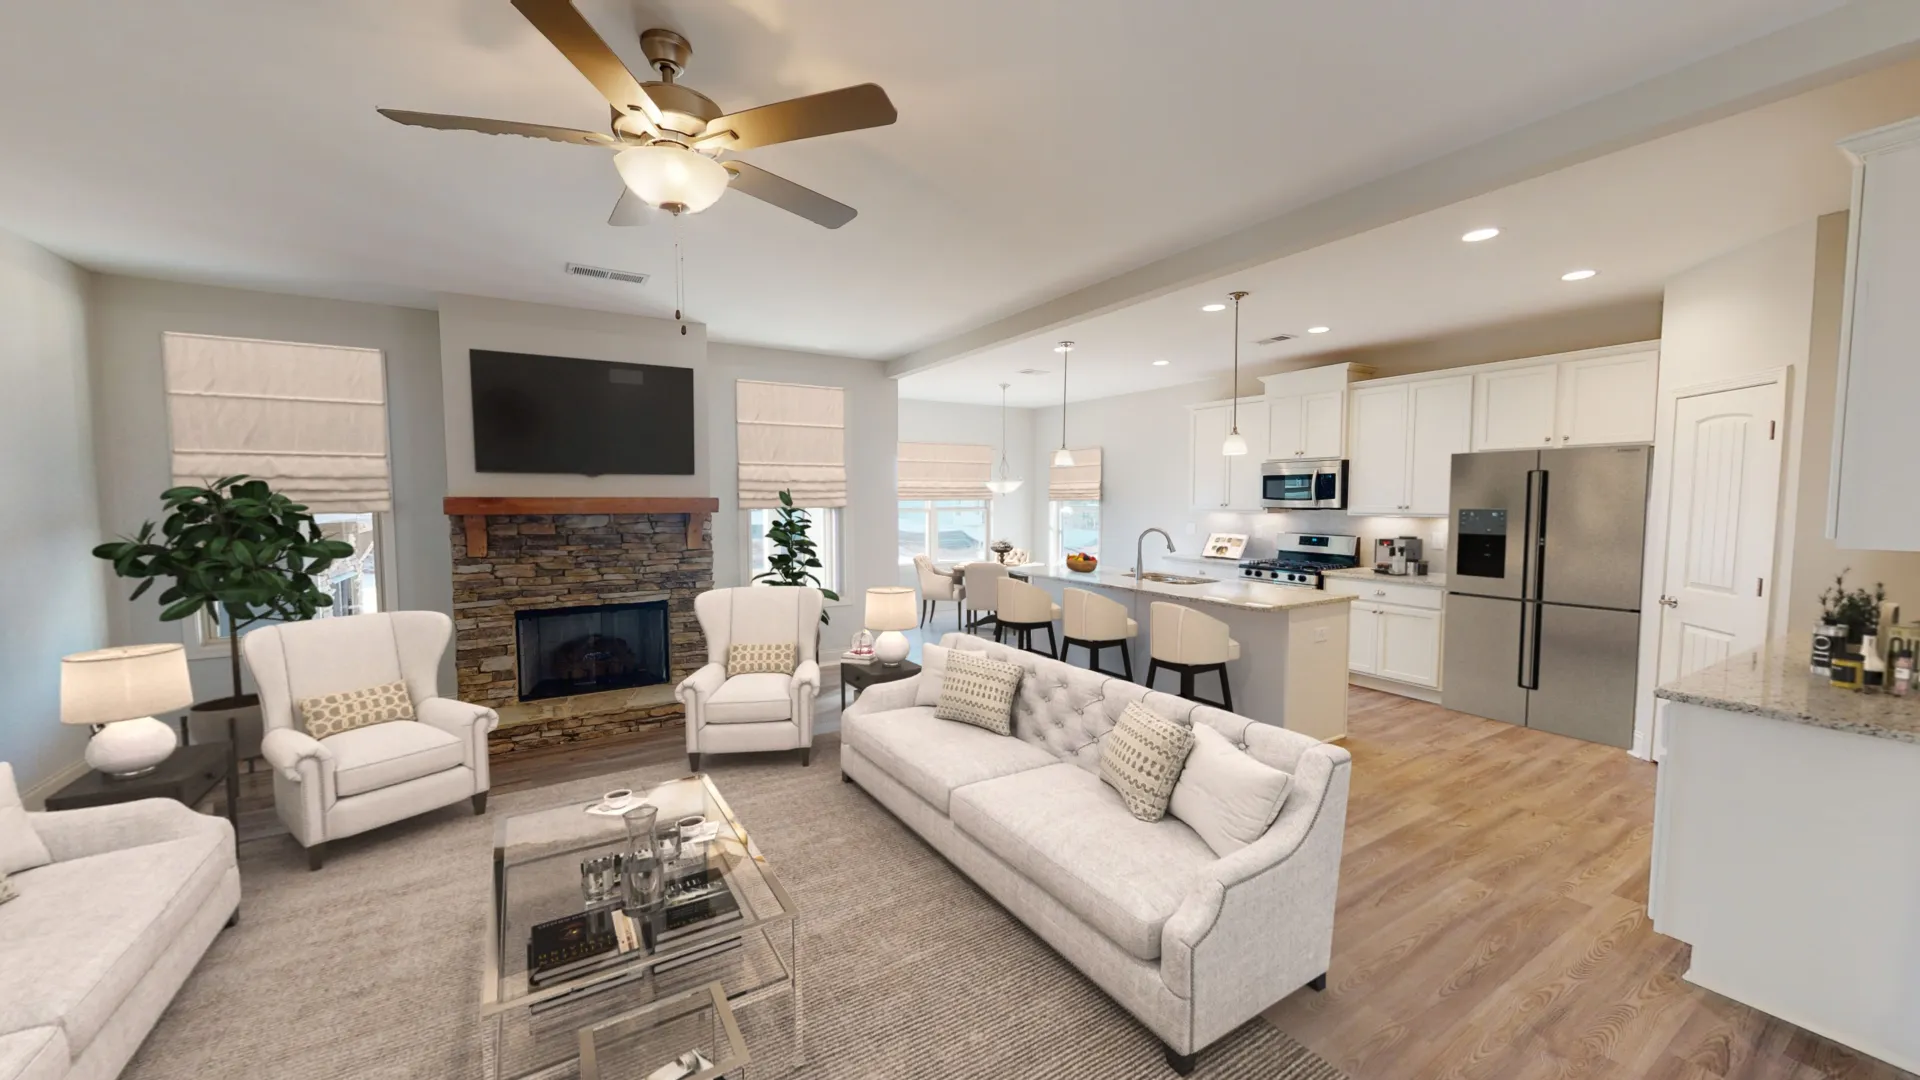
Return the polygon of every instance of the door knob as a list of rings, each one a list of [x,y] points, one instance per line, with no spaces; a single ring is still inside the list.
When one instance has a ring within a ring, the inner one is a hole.
[[[1675,598],[1663,595],[1659,598],[1658,602],[1662,607],[1674,608],[1678,607],[1679,601]]]

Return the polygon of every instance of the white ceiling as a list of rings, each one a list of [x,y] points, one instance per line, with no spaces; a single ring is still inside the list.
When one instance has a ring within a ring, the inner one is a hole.
[[[1027,406],[1056,404],[1061,395],[1057,339],[1076,341],[1068,388],[1074,401],[1149,390],[1225,373],[1231,363],[1231,311],[1208,315],[1198,309],[1237,288],[1250,291],[1242,311],[1242,366],[1264,366],[1362,347],[1417,339],[1518,318],[1660,294],[1671,276],[1710,257],[1848,205],[1850,167],[1834,144],[1840,137],[1920,113],[1920,62],[1909,62],[1659,139],[1195,287],[1179,290],[1041,335],[1027,337],[901,379],[903,398],[998,404],[998,382],[1010,382],[1010,403]],[[1473,245],[1459,241],[1467,229],[1501,227],[1500,237]],[[1294,341],[1265,349],[1250,343],[1281,332],[1301,335]],[[1564,283],[1559,275],[1583,267],[1601,272],[1587,281]],[[1044,377],[1018,374],[1022,368],[1045,369]],[[1305,334],[1315,324],[1331,328],[1325,335]]]
[[[863,81],[881,82],[900,109],[898,125],[750,152],[749,160],[858,207],[860,219],[829,232],[739,195],[686,222],[688,315],[708,323],[713,339],[872,357],[892,357],[1130,267],[1572,106],[1841,5],[1838,0],[1619,0],[1602,3],[1223,0],[1177,7],[1158,0],[1043,5],[1017,0],[641,0],[580,0],[582,9],[638,71],[637,29],[659,24],[688,34],[697,55],[684,81],[731,109]],[[616,229],[603,225],[619,182],[601,151],[523,140],[402,128],[375,115],[384,106],[599,128],[607,117],[598,95],[502,0],[343,0],[332,2],[65,0],[0,10],[0,225],[94,269],[428,306],[444,291],[662,315],[671,311],[671,228]],[[657,278],[641,290],[561,276],[568,260],[646,271]],[[1353,326],[1365,317],[1328,297],[1320,317]]]

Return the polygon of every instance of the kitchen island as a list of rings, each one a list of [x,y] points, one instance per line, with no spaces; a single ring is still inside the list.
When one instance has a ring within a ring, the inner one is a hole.
[[[1808,672],[1807,648],[1776,644],[1737,656],[1657,689],[1665,748],[1658,773],[1649,903],[1655,929],[1693,946],[1687,980],[1909,1071],[1920,1071],[1920,793],[1920,698],[1838,689]]]
[[[1233,563],[1218,568],[1180,563],[1178,573],[1219,578],[1201,585],[1138,580],[1121,571],[1076,572],[1058,565],[1026,567],[1021,571],[1060,602],[1065,587],[1082,588],[1127,605],[1140,630],[1132,651],[1135,674],[1144,680],[1151,649],[1150,603],[1164,601],[1188,606],[1228,623],[1231,637],[1240,644],[1240,657],[1227,665],[1236,713],[1328,741],[1345,736],[1350,597],[1313,589],[1241,580]],[[1210,676],[1201,676],[1197,690],[1203,696],[1217,695]],[[1162,676],[1162,688],[1172,688],[1177,681],[1170,673]],[[1075,663],[1085,663],[1083,650],[1074,649]]]

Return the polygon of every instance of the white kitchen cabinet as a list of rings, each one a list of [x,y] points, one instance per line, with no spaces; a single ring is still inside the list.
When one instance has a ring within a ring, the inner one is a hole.
[[[1350,607],[1349,672],[1438,691],[1444,639],[1444,589],[1412,582],[1408,579],[1329,577],[1324,586],[1330,592],[1355,597]]]
[[[1349,617],[1350,636],[1349,655],[1349,670],[1365,674],[1377,674],[1379,660],[1380,618],[1377,608],[1363,607],[1357,602],[1351,606]]]
[[[1507,367],[1475,374],[1474,428],[1472,446],[1473,450],[1543,449],[1556,444],[1556,410],[1558,402],[1558,365],[1549,363],[1535,366]]]
[[[1558,398],[1555,445],[1570,446],[1652,442],[1654,438],[1658,351],[1599,356],[1563,362],[1557,365]]]
[[[1407,501],[1409,436],[1409,388],[1405,383],[1382,386],[1358,386],[1352,391],[1348,481],[1348,510],[1350,514],[1401,514]]]
[[[1192,408],[1190,412],[1190,483],[1191,505],[1195,510],[1214,511],[1225,509],[1228,503],[1228,459],[1220,452],[1222,444],[1230,429],[1229,410],[1225,403],[1217,403]]]
[[[1901,478],[1913,452],[1915,403],[1920,400],[1920,363],[1915,362],[1915,343],[1920,337],[1920,243],[1920,116],[1853,137],[1840,144],[1855,162],[1849,250],[1843,306],[1834,443],[1826,534],[1844,549],[1920,551],[1920,503],[1908,496]]]
[[[1349,514],[1445,515],[1449,508],[1451,455],[1470,450],[1473,396],[1473,376],[1452,376],[1434,379],[1395,382],[1382,385],[1360,384],[1353,388],[1349,438]]]
[[[1309,458],[1337,458],[1345,455],[1345,407],[1346,395],[1344,391],[1329,391],[1303,395],[1300,400],[1302,439],[1302,456]]]
[[[1268,418],[1268,439],[1266,460],[1276,460],[1303,456],[1305,443],[1303,412],[1299,396],[1269,397],[1266,403]]]
[[[1472,376],[1453,376],[1408,384],[1410,420],[1405,513],[1413,515],[1446,516],[1449,512],[1452,455],[1471,451],[1473,392]]]
[[[1372,374],[1372,368],[1353,364],[1334,364],[1262,377],[1267,407],[1267,461],[1294,458],[1337,458],[1347,456],[1347,387],[1352,380]]]
[[[1441,617],[1440,612],[1383,605],[1375,609],[1378,626],[1377,664],[1375,674],[1381,678],[1437,689],[1440,683]]]
[[[1228,459],[1227,497],[1229,510],[1259,511],[1262,507],[1263,483],[1262,450],[1269,442],[1267,402],[1264,398],[1241,398],[1238,413],[1239,429],[1249,448],[1248,455]]]

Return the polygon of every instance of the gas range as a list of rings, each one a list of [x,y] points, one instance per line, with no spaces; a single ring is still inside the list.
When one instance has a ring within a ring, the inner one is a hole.
[[[1279,537],[1275,558],[1242,561],[1239,565],[1242,578],[1274,584],[1316,589],[1323,588],[1323,570],[1357,566],[1359,538],[1355,536],[1320,534],[1283,534]]]

